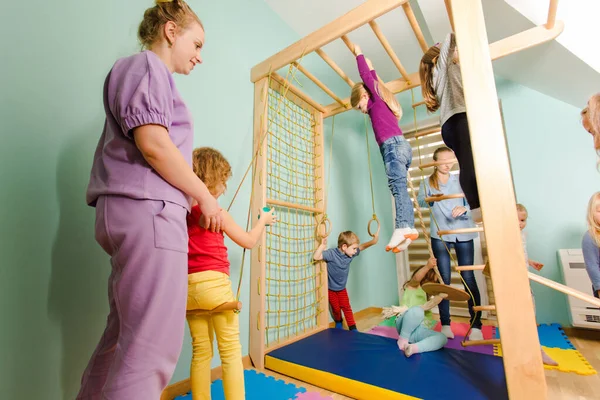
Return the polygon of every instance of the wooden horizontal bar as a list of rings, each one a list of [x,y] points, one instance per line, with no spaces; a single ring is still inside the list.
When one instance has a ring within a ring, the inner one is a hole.
[[[238,301],[232,301],[230,302],[226,302],[210,310],[202,309],[191,310],[187,311],[187,315],[202,315],[206,314],[222,312],[226,311],[241,310],[242,308],[242,303]]]
[[[466,228],[450,230],[442,230],[437,232],[439,236],[447,235],[452,234],[459,234],[474,233],[483,232],[483,227],[477,227],[473,228]]]
[[[304,67],[296,62],[291,63],[309,79],[329,95],[329,96],[340,104],[348,109],[352,108],[349,103],[345,103],[332,91],[317,78]]]
[[[464,193],[458,193],[456,194],[450,194],[446,195],[434,196],[427,197],[423,200],[428,203],[433,202],[441,201],[449,199],[463,198],[465,197]]]
[[[422,32],[411,6],[409,2],[405,2],[402,6],[412,28],[421,48],[424,53],[428,50],[428,46],[425,40]]]
[[[321,49],[317,49],[316,52],[341,78],[351,87],[353,87],[354,83],[334,61]]]
[[[420,86],[419,79],[419,73],[414,73],[409,75],[409,81],[407,81],[403,78],[387,82],[385,85],[391,92],[395,94]],[[343,107],[342,107],[336,102],[332,103],[332,104],[325,106],[324,118],[330,117],[346,111],[348,111]],[[344,102],[350,102],[350,97],[343,99]]]
[[[346,36],[345,35],[341,37],[342,40],[346,45],[350,52],[354,54],[355,52],[355,46],[353,42]],[[377,78],[379,83],[385,85],[385,83],[377,73]],[[370,62],[367,58],[366,60],[368,64]]]
[[[462,346],[465,347],[471,346],[488,345],[499,344],[501,343],[500,339],[489,339],[485,340],[472,340],[461,342]]]
[[[564,28],[564,24],[559,20],[552,29],[547,29],[543,26],[539,26],[498,41],[490,45],[490,54],[493,61],[506,56],[538,45],[552,40],[558,36]],[[420,86],[419,73],[409,74],[409,86],[404,78],[399,79],[386,83],[386,86],[395,94]],[[347,110],[335,103],[325,106],[324,118],[329,117],[340,113]],[[421,132],[414,137],[419,137],[436,132]]]
[[[547,22],[544,26],[548,29],[553,29],[556,21],[557,8],[558,4],[558,0],[550,0],[548,13]]]
[[[555,39],[564,30],[564,24],[562,21],[558,21],[551,29],[548,29],[544,26],[537,26],[493,43],[490,46],[490,55],[493,61],[506,56],[512,54],[528,49]]]
[[[271,71],[276,71],[294,61],[298,60],[302,55],[306,55],[347,34],[362,26],[370,21],[383,15],[407,2],[409,0],[368,0],[363,3],[342,16],[327,24],[253,67],[251,71],[251,81],[255,82],[264,77]]]
[[[371,20],[369,24],[374,33],[382,45],[396,67],[402,76],[406,81],[409,81],[408,73],[407,72],[401,63],[398,57],[392,48],[389,42],[381,30],[379,26],[375,20]]]
[[[476,311],[495,311],[496,309],[497,308],[493,305],[485,305],[481,306],[473,306],[473,310]]]
[[[288,90],[300,98],[320,112],[326,112],[325,108],[319,103],[314,100],[295,86],[290,82],[280,75],[276,73],[272,73],[271,78],[275,80],[285,88],[285,87],[289,88]]]
[[[439,126],[435,126],[433,127],[421,130],[414,134],[412,137],[417,138],[419,138],[433,134],[440,133],[441,131],[441,127]]]
[[[425,105],[426,103],[425,101],[422,101],[412,104],[412,108],[415,108],[422,105]]]
[[[430,168],[431,167],[440,165],[445,164],[457,163],[458,162],[457,159],[449,159],[451,160],[439,161],[435,161],[430,163],[424,164],[419,165],[419,168],[422,169]]]
[[[485,269],[485,265],[471,265],[469,266],[458,266],[454,268],[455,270],[460,271],[478,271],[483,270]]]
[[[600,307],[600,299],[579,291],[554,281],[532,273],[528,272],[529,279],[533,281],[541,284],[551,288],[589,303],[597,307]]]
[[[268,204],[280,206],[293,209],[297,209],[301,210],[316,213],[321,214],[325,213],[323,209],[316,208],[307,206],[279,200],[271,199],[267,199],[266,202]]]

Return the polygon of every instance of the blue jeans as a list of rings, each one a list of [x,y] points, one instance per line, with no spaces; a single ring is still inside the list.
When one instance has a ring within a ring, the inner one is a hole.
[[[390,138],[380,145],[380,150],[388,179],[388,185],[395,201],[395,208],[396,212],[395,223],[395,228],[414,228],[414,214],[412,202],[407,190],[407,172],[412,160],[412,149],[410,145],[402,135],[398,135]]]
[[[424,310],[419,306],[413,306],[406,311],[403,315],[397,317],[396,322],[396,328],[400,337],[408,340],[411,344],[416,343],[420,353],[438,350],[444,346],[447,342],[446,336],[442,333],[431,330],[422,325],[424,318]]]
[[[454,248],[457,256],[459,266],[468,265],[473,265],[474,259],[474,244],[473,240],[462,242],[444,242],[435,238],[431,238],[431,243],[434,255],[437,260],[437,265],[445,284],[449,285],[451,281],[451,260],[445,245],[450,249]],[[481,312],[473,312],[474,299],[477,305],[480,305],[480,293],[478,289],[474,273],[473,271],[463,271],[461,274],[463,279],[466,284],[465,289],[474,296],[468,301],[468,305],[470,316],[470,320],[474,328],[481,329]],[[444,300],[439,305],[440,318],[442,325],[450,325],[450,301]]]

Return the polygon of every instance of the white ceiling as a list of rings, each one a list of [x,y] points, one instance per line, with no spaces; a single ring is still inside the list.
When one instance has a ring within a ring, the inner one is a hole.
[[[523,85],[578,107],[582,106],[590,95],[600,90],[600,74],[556,41],[551,42],[504,58],[494,62],[495,74]],[[361,4],[362,0],[264,0],[299,36],[305,36]],[[401,7],[381,17],[377,21],[408,73],[417,72],[422,52]],[[483,0],[485,18],[490,43],[535,26],[531,21],[506,2],[501,0]],[[451,29],[443,0],[410,0],[426,39],[430,45],[443,39]],[[349,35],[350,39],[361,46],[364,52],[373,62],[380,76],[386,81],[399,78],[400,74],[367,24]],[[355,81],[359,80],[354,58],[340,39],[324,46],[325,52]],[[509,0],[515,7],[519,7],[532,19],[539,19],[541,11],[521,6],[524,0]],[[535,0],[543,5],[546,14],[548,0]],[[591,44],[596,36],[587,35]],[[564,18],[567,26],[570,19]],[[597,48],[595,43],[588,48]]]

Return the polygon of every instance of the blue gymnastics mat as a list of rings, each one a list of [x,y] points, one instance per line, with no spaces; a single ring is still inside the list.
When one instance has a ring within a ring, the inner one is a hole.
[[[394,339],[373,335],[337,329],[327,329],[269,353],[269,357],[367,384],[422,399],[499,400],[508,399],[506,383],[502,359],[495,356],[443,348],[437,351],[414,355],[408,359],[400,352]]]

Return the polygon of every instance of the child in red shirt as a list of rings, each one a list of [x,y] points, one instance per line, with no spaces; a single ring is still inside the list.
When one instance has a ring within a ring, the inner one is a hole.
[[[254,247],[260,238],[266,226],[277,222],[272,210],[261,212],[260,218],[249,232],[237,225],[229,213],[223,209],[223,221],[222,232],[213,232],[203,228],[205,221],[198,205],[193,203],[191,213],[187,218],[189,242],[188,267],[188,287],[187,310],[210,310],[224,303],[234,301],[229,272],[230,265],[224,240],[224,233],[238,245],[248,249]],[[245,398],[243,370],[238,315],[230,310],[225,312],[189,314],[187,318],[192,339],[193,351],[190,376],[193,400],[210,399],[211,371],[211,360],[213,356],[213,337],[216,335],[222,366],[224,391],[226,400],[241,400]],[[211,148],[204,147],[195,149],[193,153],[193,167],[196,174],[206,185],[210,192],[216,199],[224,193],[227,181],[231,175],[231,166],[219,151]]]

